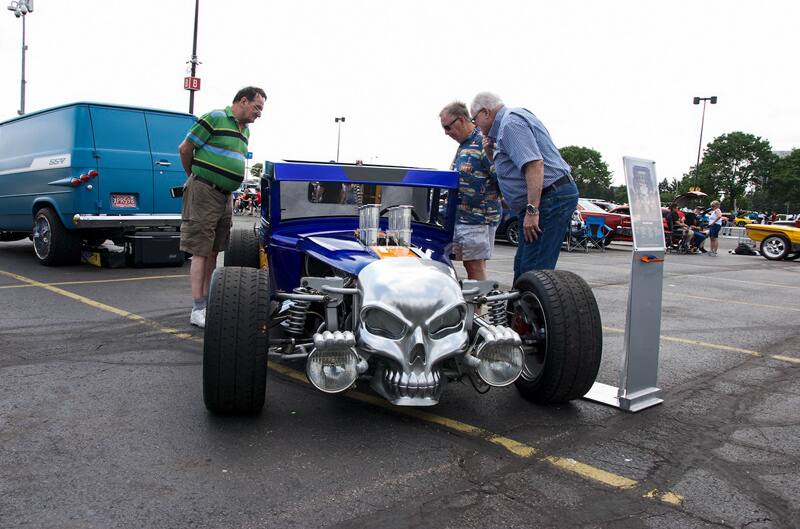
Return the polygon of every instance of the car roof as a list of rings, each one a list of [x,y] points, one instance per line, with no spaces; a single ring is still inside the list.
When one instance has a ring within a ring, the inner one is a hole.
[[[274,178],[278,181],[338,182],[414,186],[422,186],[451,189],[458,189],[459,179],[459,173],[455,171],[406,167],[332,163],[283,161],[274,163]]]

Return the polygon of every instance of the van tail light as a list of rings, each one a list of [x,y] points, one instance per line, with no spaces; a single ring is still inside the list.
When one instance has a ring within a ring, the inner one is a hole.
[[[91,170],[86,173],[89,178],[94,178],[98,176],[99,174],[97,170]]]
[[[82,182],[83,181],[79,178],[73,178],[70,180],[70,184],[74,186],[77,186],[81,184]]]
[[[91,179],[91,177],[87,174],[85,173],[81,175],[80,176],[79,178],[81,182],[85,182]]]

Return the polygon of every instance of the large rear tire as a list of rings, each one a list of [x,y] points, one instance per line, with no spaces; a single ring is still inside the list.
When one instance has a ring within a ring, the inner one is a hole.
[[[532,271],[519,276],[514,286],[522,295],[512,303],[512,327],[522,336],[525,355],[525,363],[522,375],[516,382],[516,387],[525,399],[538,403],[562,403],[582,397],[592,387],[598,372],[602,354],[602,330],[599,309],[590,287],[582,278],[571,272],[563,271]]]
[[[53,209],[45,207],[38,210],[34,218],[33,235],[34,251],[40,263],[46,266],[73,264],[80,262],[81,240],[77,233],[66,229]]]
[[[260,268],[259,255],[259,243],[256,225],[251,227],[245,228],[234,228],[231,233],[229,243],[224,255],[224,266],[255,268]]]
[[[225,415],[250,415],[259,413],[263,409],[265,398],[268,343],[268,325],[270,318],[270,291],[268,273],[252,268],[224,267],[216,270],[213,275],[206,317],[203,364],[203,390],[205,406],[212,412]]]

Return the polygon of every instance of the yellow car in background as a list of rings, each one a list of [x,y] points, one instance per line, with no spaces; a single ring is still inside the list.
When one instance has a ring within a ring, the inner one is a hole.
[[[792,260],[800,257],[800,228],[789,226],[775,225],[749,224],[745,226],[747,235],[752,240],[760,243],[760,252],[767,260],[779,260],[783,259]]]
[[[733,222],[734,225],[738,227],[742,227],[747,225],[750,224],[757,223],[757,221],[745,215],[746,216],[740,216],[735,218]]]

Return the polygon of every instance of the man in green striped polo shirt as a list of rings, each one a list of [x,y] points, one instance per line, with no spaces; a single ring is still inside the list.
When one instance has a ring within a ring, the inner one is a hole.
[[[266,100],[266,93],[258,87],[245,87],[237,93],[231,105],[223,110],[214,110],[202,116],[189,131],[186,138],[179,147],[182,165],[188,177],[183,197],[180,249],[192,254],[190,271],[193,306],[190,317],[190,324],[203,328],[205,324],[205,311],[212,273],[216,265],[218,253],[227,247],[232,220],[232,203],[231,192],[239,187],[244,178],[249,131],[247,125],[260,117]]]

